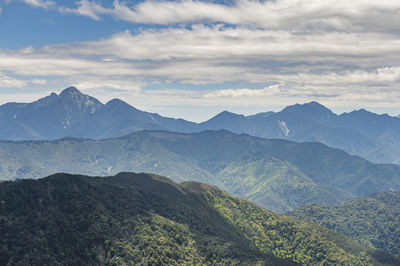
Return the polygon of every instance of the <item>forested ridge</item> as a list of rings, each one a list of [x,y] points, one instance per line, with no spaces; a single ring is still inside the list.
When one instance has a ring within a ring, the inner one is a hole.
[[[297,220],[262,209],[254,204],[230,195],[214,187],[194,182],[185,182],[179,185],[166,178],[154,175],[144,174],[121,173],[113,177],[90,177],[77,175],[59,174],[37,180],[24,180],[0,183],[0,200],[1,204],[0,229],[1,238],[0,265],[126,265],[139,264],[150,265],[173,264],[223,264],[227,265],[244,264],[261,265],[330,264],[377,265],[382,262],[398,264],[399,260],[387,254],[364,248],[349,238],[314,224]]]
[[[311,221],[347,235],[353,238],[366,246],[385,250],[394,254],[400,255],[400,192],[383,192],[367,197],[360,197],[340,205],[330,207],[313,204],[304,206],[288,214],[297,218]]]

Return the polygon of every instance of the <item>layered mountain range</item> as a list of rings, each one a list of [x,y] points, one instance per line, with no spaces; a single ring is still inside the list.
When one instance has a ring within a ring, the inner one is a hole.
[[[191,122],[181,119],[163,117],[157,114],[140,111],[119,99],[115,99],[103,104],[91,96],[85,95],[73,87],[69,87],[58,95],[53,93],[49,96],[32,103],[10,103],[0,106],[0,139],[7,140],[49,140],[58,139],[66,136],[98,139],[122,136],[139,130],[163,130],[188,133],[212,130],[226,129],[235,133],[244,133],[258,137],[271,138],[279,138],[302,142],[308,141],[319,142],[344,150],[351,154],[358,155],[374,162],[400,163],[400,119],[386,114],[380,115],[369,112],[363,109],[338,115],[316,102],[311,102],[306,104],[289,106],[279,112],[268,112],[247,116],[240,115],[224,111],[207,121],[200,123]]]
[[[58,95],[54,93],[33,103],[10,103],[0,106],[0,209],[0,265],[99,265],[168,264],[277,265],[400,265],[399,258],[388,253],[399,255],[400,193],[400,149],[400,118],[386,115],[379,115],[363,110],[338,115],[316,102],[289,106],[278,112],[268,112],[245,116],[225,111],[200,124],[141,111],[118,99],[103,103],[71,86]],[[272,211],[267,211],[245,200],[251,201]],[[288,213],[297,219],[271,212]],[[127,172],[145,172],[154,174],[135,174]],[[155,174],[169,176],[171,180]],[[231,196],[219,188],[235,195]]]
[[[268,209],[280,212],[290,211],[307,203],[338,204],[358,196],[367,195],[381,191],[400,190],[400,166],[393,164],[375,164],[359,157],[350,155],[343,151],[318,143],[298,143],[286,140],[257,138],[244,134],[240,135],[224,130],[218,131],[205,131],[198,133],[177,133],[161,131],[143,131],[130,134],[123,137],[98,140],[68,138],[52,141],[26,141],[20,142],[0,141],[0,179],[38,178],[60,172],[94,175],[108,175],[120,172],[146,172],[164,175],[178,182],[189,180],[202,182],[217,186],[235,195],[252,201]]]
[[[0,265],[7,265],[399,265],[400,259],[382,251],[362,247],[350,238],[309,222],[305,222],[267,211],[253,204],[230,195],[214,187],[194,182],[175,183],[166,178],[154,175],[126,173],[121,173],[112,177],[92,177],[77,175],[59,174],[38,180],[24,180],[0,183]]]

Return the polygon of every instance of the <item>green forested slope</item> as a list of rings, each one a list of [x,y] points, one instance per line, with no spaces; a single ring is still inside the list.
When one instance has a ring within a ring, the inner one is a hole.
[[[379,264],[385,262],[400,263],[395,257],[363,248],[348,238],[314,224],[300,221],[264,210],[251,203],[232,196],[214,187],[194,182],[186,182],[180,185],[160,176],[141,174],[123,173],[113,177],[92,177],[63,174],[59,174],[38,180],[26,180],[0,183],[0,234],[0,265],[92,265],[105,264],[109,265],[140,264],[150,265],[157,264],[223,264],[227,265],[242,264],[293,265],[297,263],[303,264],[324,265],[332,264],[361,265]]]
[[[65,172],[92,175],[110,175],[123,171],[150,172],[170,177],[179,182],[189,180],[202,182],[217,186],[235,195],[252,201],[273,211],[286,212],[308,203],[339,204],[357,196],[390,190],[400,190],[400,166],[395,165],[373,164],[359,157],[351,156],[344,152],[318,143],[298,143],[281,140],[273,140],[257,138],[246,135],[238,135],[225,131],[209,131],[193,134],[145,131],[132,134],[122,138],[101,140],[73,139],[69,138],[56,141],[28,142],[0,142],[0,179],[31,178],[49,175],[58,172]]]
[[[394,254],[400,255],[400,192],[383,192],[372,196],[366,197],[361,197],[337,206],[332,207],[315,205],[307,205],[302,207],[297,210],[290,213],[293,216],[297,218],[311,221],[322,225],[347,235],[355,239],[365,246],[386,250]]]

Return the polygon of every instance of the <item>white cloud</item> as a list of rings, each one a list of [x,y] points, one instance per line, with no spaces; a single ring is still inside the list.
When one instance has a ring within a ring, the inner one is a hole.
[[[301,72],[290,74],[279,74],[275,73],[265,74],[258,74],[250,73],[246,74],[247,78],[256,82],[265,82],[265,80],[278,81],[287,80],[288,83],[309,84],[315,85],[316,84],[327,87],[343,87],[347,88],[355,84],[369,86],[367,87],[378,86],[382,84],[386,84],[390,87],[400,82],[400,66],[393,67],[386,67],[367,70],[359,70],[349,71],[351,70],[325,73],[313,73]]]
[[[100,41],[48,46],[37,49],[29,47],[16,51],[0,51],[0,69],[22,76],[36,77],[58,76],[77,84],[81,84],[84,88],[107,87],[123,90],[134,90],[150,82],[171,83],[169,82],[200,84],[228,82],[269,83],[284,84],[304,95],[304,88],[311,89],[311,95],[318,95],[312,88],[324,90],[319,95],[330,95],[334,92],[350,90],[360,86],[371,88],[386,86],[392,88],[400,84],[400,40],[391,35],[372,33],[356,34],[338,33],[334,32],[321,35],[299,35],[281,31],[258,30],[244,27],[233,27],[196,25],[191,28],[173,28],[144,30],[135,34],[124,32]],[[239,91],[224,91],[218,92],[221,96],[244,95],[250,94],[255,95],[266,92],[243,89]],[[387,65],[392,67],[381,67]]]
[[[238,89],[229,89],[219,90],[208,92],[203,95],[204,98],[224,98],[251,97],[270,96],[275,95],[280,93],[279,85],[271,85],[273,86],[266,87],[262,89],[252,89],[248,88]]]
[[[378,2],[374,0],[287,0],[265,1],[238,0],[229,6],[210,2],[186,0],[178,1],[146,1],[130,7],[124,2],[114,1],[113,8],[105,8],[95,1],[80,0],[76,9],[69,9],[65,11],[88,16],[98,20],[101,15],[110,15],[120,20],[129,21],[133,23],[158,24],[165,25],[184,23],[217,22],[239,25],[251,25],[271,29],[287,29],[301,31],[317,31],[336,30],[348,32],[349,30],[364,31],[398,31],[398,26],[400,22],[399,12],[400,8],[400,1],[382,0]]]
[[[48,83],[48,81],[44,79],[35,79],[31,80],[31,83],[37,85],[44,85]]]
[[[146,85],[146,83],[133,79],[113,79],[98,77],[93,77],[89,78],[85,77],[81,77],[76,80],[72,81],[71,80],[71,84],[83,90],[88,91],[96,91],[97,89],[110,88],[114,89],[121,92],[123,91],[133,93],[140,93],[142,87]]]
[[[63,13],[71,13],[83,16],[86,16],[96,20],[100,20],[100,16],[106,14],[111,14],[113,13],[109,10],[103,7],[99,4],[93,1],[92,2],[85,0],[81,0],[77,2],[78,7],[74,9],[73,8],[59,7],[59,11]]]
[[[0,88],[21,88],[25,86],[26,86],[27,82],[23,80],[21,80],[14,78],[8,76],[1,72],[0,73]]]
[[[283,62],[304,61],[311,63],[331,62],[350,63],[358,65],[366,65],[378,62],[391,65],[399,62],[400,54],[400,38],[395,36],[375,33],[365,33],[361,34],[341,33],[334,32],[316,35],[312,34],[300,35],[282,31],[256,30],[244,27],[231,27],[217,26],[209,27],[201,25],[195,25],[190,28],[182,28],[152,29],[133,34],[125,32],[114,35],[110,38],[94,42],[89,42],[72,45],[45,47],[42,52],[49,53],[66,54],[80,56],[96,56],[100,55],[110,61],[121,59],[140,60],[185,60],[198,59],[212,61],[222,59],[230,60],[233,64],[236,59],[257,62],[263,60],[278,60]]]
[[[39,7],[44,8],[46,9],[54,6],[56,4],[52,1],[48,0],[24,0],[22,1],[29,5],[35,7]]]

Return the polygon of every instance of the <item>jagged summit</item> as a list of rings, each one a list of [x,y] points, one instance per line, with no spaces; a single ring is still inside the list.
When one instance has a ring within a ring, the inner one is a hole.
[[[223,111],[210,119],[200,124],[204,129],[205,130],[209,129],[210,130],[226,129],[234,131],[232,128],[246,119],[243,115],[236,114],[228,111]]]
[[[107,102],[102,110],[104,112],[112,112],[108,114],[110,114],[119,116],[121,118],[130,114],[134,113],[138,115],[142,115],[146,112],[143,112],[130,105],[124,101],[120,99],[115,98]]]
[[[72,86],[69,87],[63,90],[60,94],[60,96],[73,95],[83,95],[76,87]]]
[[[238,118],[242,118],[245,116],[237,114],[236,114],[225,110],[220,113],[216,115],[212,118],[209,120],[220,119],[227,119]]]
[[[336,115],[329,109],[323,105],[315,101],[310,102],[302,104],[298,104],[292,105],[287,107],[282,110],[282,113],[287,112],[294,113],[307,116],[318,120],[328,120],[334,118]]]
[[[129,106],[130,108],[134,108],[133,107],[129,105],[129,104],[122,100],[117,98],[115,98],[111,100],[106,103],[106,106]]]
[[[315,111],[316,110],[321,111],[332,112],[332,111],[323,105],[315,101],[313,101],[306,103],[302,104],[298,104],[298,103],[294,105],[288,106],[281,111],[302,111],[311,110]]]
[[[64,107],[70,109],[69,111],[71,112],[75,112],[77,111],[87,113],[85,112],[93,113],[97,111],[102,108],[103,104],[95,98],[84,94],[75,87],[73,86],[72,86],[65,89],[60,93],[59,98],[63,103]]]
[[[388,113],[382,114],[377,114],[367,110],[363,108],[360,109],[351,111],[352,112],[347,112],[342,114],[341,116],[344,117],[350,116],[355,117],[368,117],[372,118],[383,117],[389,118],[392,117],[387,114]]]
[[[351,111],[350,113],[359,113],[370,114],[373,112],[370,112],[363,108],[360,109]]]

